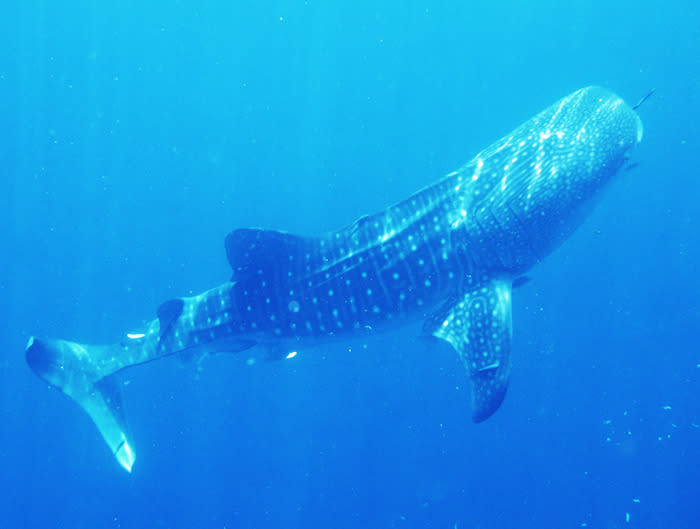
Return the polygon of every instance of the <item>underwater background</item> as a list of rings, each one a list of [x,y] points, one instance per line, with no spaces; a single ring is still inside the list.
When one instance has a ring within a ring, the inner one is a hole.
[[[489,3],[434,1],[157,1],[6,2],[0,25],[0,528],[448,528],[700,528],[700,163],[700,4],[689,1],[506,1]],[[117,464],[85,412],[33,374],[24,362],[24,346],[31,335],[109,344],[153,317],[161,301],[205,290],[230,278],[222,240],[233,228],[255,226],[317,236],[385,208],[444,175],[560,97],[589,84],[606,86],[633,104],[654,87],[657,92],[638,110],[646,128],[643,142],[632,154],[636,169],[620,174],[590,218],[560,249],[530,272],[531,281],[513,293],[513,367],[509,392],[501,409],[484,424],[472,424],[466,374],[458,358],[401,331],[302,351],[292,360],[248,366],[233,354],[186,363],[167,358],[120,374],[137,461],[130,475]]]

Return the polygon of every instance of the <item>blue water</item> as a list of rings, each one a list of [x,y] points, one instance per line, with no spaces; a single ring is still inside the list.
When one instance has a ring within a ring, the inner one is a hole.
[[[355,1],[13,2],[3,7],[0,23],[0,317],[0,528],[455,528],[700,528],[700,346],[700,235],[700,145],[700,19],[696,2],[514,1],[496,3]],[[531,272],[532,281],[514,293],[513,377],[503,407],[484,424],[472,425],[464,370],[458,359],[401,332],[303,351],[293,360],[248,367],[230,354],[183,366],[175,360],[159,361],[122,373],[123,391],[138,460],[131,475],[119,468],[84,411],[30,372],[22,351],[31,334],[105,344],[152,318],[161,301],[211,288],[230,277],[222,245],[226,233],[236,227],[257,226],[313,235],[335,229],[396,202],[470,159],[474,154],[558,98],[588,84],[601,84],[634,103],[654,86],[658,90],[640,109],[646,137],[633,156],[640,166],[620,176],[590,218],[566,244]]]

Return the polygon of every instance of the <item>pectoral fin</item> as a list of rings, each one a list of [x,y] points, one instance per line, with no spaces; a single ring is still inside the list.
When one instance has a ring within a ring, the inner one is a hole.
[[[427,331],[449,343],[457,352],[464,363],[471,383],[472,405],[472,419],[476,422],[480,422],[491,416],[499,407],[505,396],[508,384],[510,369],[510,354],[512,327],[511,320],[511,282],[504,280],[493,280],[485,286],[467,293],[460,300],[452,300],[426,324]]]

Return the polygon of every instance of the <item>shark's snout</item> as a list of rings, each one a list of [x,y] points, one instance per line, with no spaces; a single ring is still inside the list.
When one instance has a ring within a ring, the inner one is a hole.
[[[620,98],[611,94],[612,101],[610,104],[615,108],[609,113],[610,117],[608,124],[613,134],[619,135],[619,144],[625,152],[631,150],[642,141],[644,129],[642,120],[634,109]]]

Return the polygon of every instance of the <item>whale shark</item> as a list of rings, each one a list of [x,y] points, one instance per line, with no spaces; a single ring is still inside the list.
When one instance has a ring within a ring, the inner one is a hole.
[[[235,229],[225,239],[225,250],[232,272],[230,280],[198,295],[167,300],[157,310],[157,317],[138,330],[126,333],[118,344],[90,345],[65,340],[30,338],[25,353],[27,363],[38,376],[73,399],[91,417],[115,458],[129,472],[136,458],[127,430],[118,376],[124,369],[172,355],[196,356],[212,353],[257,353],[272,359],[290,358],[306,347],[349,338],[356,333],[381,332],[417,323],[424,334],[451,346],[464,364],[469,382],[473,422],[483,422],[499,408],[506,394],[511,367],[511,294],[528,271],[557,247],[579,226],[614,176],[629,163],[629,151],[642,140],[642,123],[635,111],[618,96],[605,89],[591,85],[562,98],[474,156],[471,161],[399,203],[331,233],[311,238],[267,229]]]

